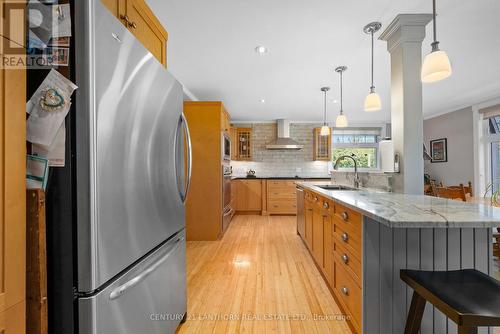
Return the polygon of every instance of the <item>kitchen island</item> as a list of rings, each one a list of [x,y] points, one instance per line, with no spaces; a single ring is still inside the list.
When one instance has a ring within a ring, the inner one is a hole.
[[[348,322],[353,332],[374,334],[403,333],[407,314],[410,304],[412,292],[399,278],[399,269],[446,270],[472,268],[490,274],[492,261],[491,228],[500,226],[500,209],[482,205],[426,196],[397,194],[365,189],[357,190],[344,189],[332,190],[319,188],[329,184],[314,182],[297,182],[297,232],[302,238],[339,305],[350,318]],[[422,323],[421,333],[456,333],[456,326],[437,310],[427,305]],[[479,333],[488,333],[488,328],[481,328]]]

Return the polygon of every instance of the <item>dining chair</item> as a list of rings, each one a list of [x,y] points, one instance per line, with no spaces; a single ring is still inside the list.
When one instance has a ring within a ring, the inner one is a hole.
[[[435,195],[435,196],[443,198],[451,199],[456,200],[461,200],[465,202],[467,201],[465,191],[463,187],[459,188],[443,187],[434,187],[433,191]]]

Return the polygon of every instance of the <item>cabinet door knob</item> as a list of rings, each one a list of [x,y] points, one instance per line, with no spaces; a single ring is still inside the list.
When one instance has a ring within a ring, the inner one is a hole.
[[[343,254],[342,257],[343,262],[346,264],[349,262],[349,258],[347,254]]]
[[[120,19],[124,20],[127,24],[130,24],[130,21],[127,15],[122,15],[124,14],[120,15]]]
[[[131,22],[131,24],[129,21],[129,27],[133,27],[131,28],[136,29],[137,28],[137,24],[135,22]]]
[[[324,202],[323,205],[324,208],[327,209],[329,208],[329,204],[326,202]]]
[[[314,200],[315,202],[318,201],[318,197],[314,197]]]
[[[347,296],[349,295],[349,291],[347,287],[343,286],[341,290],[343,294]]]
[[[349,216],[348,217],[348,213],[344,211],[342,214],[342,219],[345,221],[347,221]]]
[[[348,234],[344,232],[342,235],[342,240],[345,242],[347,242],[349,238]]]

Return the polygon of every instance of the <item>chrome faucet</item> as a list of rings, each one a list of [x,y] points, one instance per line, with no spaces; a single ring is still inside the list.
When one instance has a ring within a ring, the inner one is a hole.
[[[355,159],[355,155],[352,156],[348,155],[344,155],[337,158],[337,159],[333,166],[334,170],[338,170],[338,166],[339,162],[347,158],[351,159],[354,163],[354,174],[355,172],[354,181],[354,186],[355,188],[359,188],[360,184],[360,181],[358,173],[357,164],[357,160]]]

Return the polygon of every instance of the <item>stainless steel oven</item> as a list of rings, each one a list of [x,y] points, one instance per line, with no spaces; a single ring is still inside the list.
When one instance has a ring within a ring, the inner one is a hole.
[[[227,228],[234,214],[234,210],[231,206],[231,185],[232,171],[232,167],[228,165],[222,165],[223,183],[223,198],[222,223],[223,233]]]
[[[222,160],[225,161],[230,161],[231,159],[231,141],[230,136],[226,133],[222,133]]]

